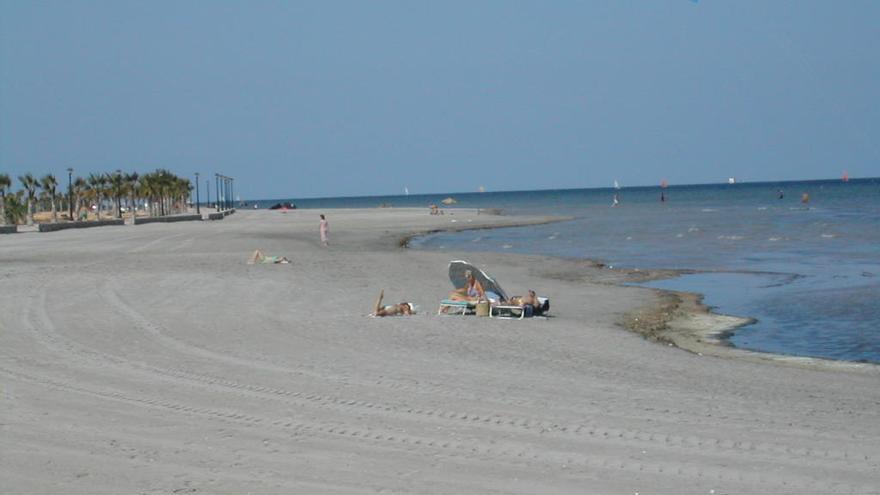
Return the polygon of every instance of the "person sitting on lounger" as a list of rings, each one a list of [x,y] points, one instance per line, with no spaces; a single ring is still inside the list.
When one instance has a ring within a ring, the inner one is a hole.
[[[400,316],[398,315],[408,316],[414,313],[412,304],[407,302],[402,302],[398,304],[383,306],[382,303],[384,295],[384,289],[382,289],[376,302],[372,316],[382,317],[389,316]]]
[[[248,264],[286,264],[291,263],[289,259],[283,256],[267,256],[259,249],[254,251],[252,255],[248,260]]]
[[[486,300],[486,295],[481,283],[476,279],[471,271],[467,270],[465,273],[466,282],[465,287],[458,288],[451,292],[448,299],[454,301],[475,301]]]

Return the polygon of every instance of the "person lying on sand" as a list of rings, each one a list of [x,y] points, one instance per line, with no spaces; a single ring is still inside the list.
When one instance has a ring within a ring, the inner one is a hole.
[[[382,317],[389,316],[396,316],[401,315],[408,316],[414,314],[413,306],[411,303],[403,302],[393,305],[383,306],[382,303],[384,295],[384,289],[382,289],[376,302],[372,316]]]
[[[286,264],[291,263],[289,259],[283,256],[267,256],[259,249],[254,251],[250,258],[248,260],[248,264]]]

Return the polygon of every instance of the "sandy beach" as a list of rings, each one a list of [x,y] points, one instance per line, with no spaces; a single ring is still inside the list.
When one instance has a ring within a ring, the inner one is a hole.
[[[425,209],[324,210],[331,226],[329,248],[320,246],[317,210],[241,211],[221,221],[111,227],[1,236],[0,244],[0,492],[11,494],[116,494],[461,493],[682,494],[880,494],[880,366],[827,365],[811,360],[767,359],[704,343],[706,352],[693,352],[628,331],[636,318],[648,318],[647,334],[671,321],[677,329],[712,326],[695,309],[685,312],[657,290],[618,285],[633,275],[584,261],[506,254],[414,251],[400,246],[407,236],[431,231],[544,222],[551,219],[486,215],[467,210],[431,217]],[[437,303],[452,289],[445,270],[450,259],[467,259],[496,277],[511,295],[531,289],[552,299],[551,317],[520,320],[436,316]],[[388,302],[413,301],[421,310],[413,317],[373,318],[367,316],[381,288]],[[248,255],[255,249],[292,259],[289,265],[247,265]]]

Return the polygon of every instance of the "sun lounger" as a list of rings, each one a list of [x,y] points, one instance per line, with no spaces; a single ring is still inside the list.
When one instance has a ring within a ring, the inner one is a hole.
[[[533,316],[545,315],[549,310],[549,299],[545,297],[538,297],[541,306],[536,308],[531,306],[527,308],[516,305],[504,305],[498,301],[509,300],[505,292],[500,286],[497,281],[475,266],[466,261],[454,260],[449,263],[449,277],[454,287],[464,287],[466,283],[465,272],[470,271],[483,287],[491,304],[487,316],[498,318],[511,318],[520,319]],[[476,301],[457,301],[445,299],[440,302],[438,314],[458,314],[463,315],[476,313]]]
[[[438,315],[461,315],[463,316],[475,310],[476,303],[469,301],[458,301],[445,299],[440,302],[438,310]]]
[[[490,317],[496,318],[517,319],[522,319],[526,317],[539,316],[544,316],[549,310],[549,299],[544,297],[539,296],[538,300],[540,304],[540,308],[535,308],[531,306],[505,305],[501,304],[493,306],[490,311]]]

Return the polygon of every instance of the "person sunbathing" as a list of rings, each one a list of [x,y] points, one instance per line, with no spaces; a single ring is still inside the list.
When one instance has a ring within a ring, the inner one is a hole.
[[[530,289],[528,291],[526,296],[514,296],[503,302],[505,305],[518,306],[523,306],[527,304],[532,305],[536,307],[540,305],[537,297],[535,291]]]
[[[259,249],[254,251],[250,258],[248,260],[248,264],[286,264],[291,263],[289,259],[283,256],[267,256]]]
[[[412,315],[414,312],[412,303],[402,302],[398,304],[385,306],[382,305],[384,294],[384,289],[382,289],[376,302],[372,316],[380,317],[391,316],[397,316],[401,315],[406,316]]]
[[[513,296],[506,301],[502,301],[502,305],[511,306],[517,306],[522,307],[526,316],[540,315],[544,310],[544,305],[539,299],[534,290],[529,289],[526,296]]]
[[[467,270],[465,273],[466,282],[465,287],[458,288],[451,292],[448,299],[454,301],[475,301],[486,300],[486,295],[481,283],[476,279],[471,271]]]

